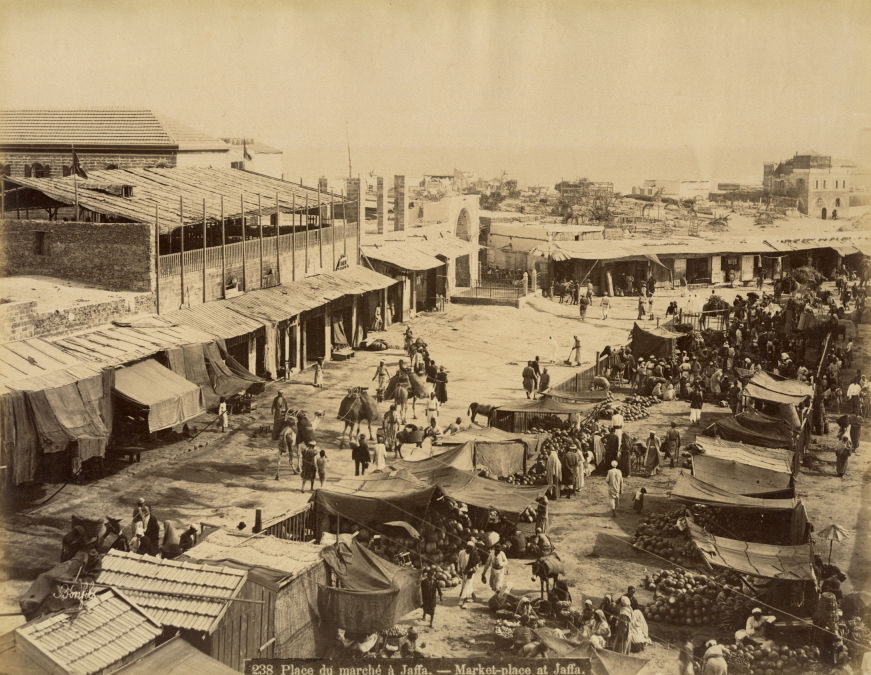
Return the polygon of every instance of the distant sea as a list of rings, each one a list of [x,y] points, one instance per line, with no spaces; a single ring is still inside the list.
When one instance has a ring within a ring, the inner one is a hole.
[[[523,185],[553,185],[563,179],[587,178],[591,180],[613,182],[616,191],[627,192],[647,179],[710,179],[715,182],[738,182],[748,184],[762,184],[763,162],[787,159],[795,153],[791,150],[766,154],[756,149],[739,148],[697,149],[689,147],[660,149],[642,145],[630,148],[448,148],[407,147],[351,148],[353,175],[371,173],[391,177],[396,173],[418,178],[424,174],[453,174],[455,169],[469,171],[483,178],[497,177],[504,171]],[[342,143],[332,147],[298,147],[284,149],[285,179],[315,184],[319,176],[327,176],[331,182],[337,182],[348,175],[347,147]]]

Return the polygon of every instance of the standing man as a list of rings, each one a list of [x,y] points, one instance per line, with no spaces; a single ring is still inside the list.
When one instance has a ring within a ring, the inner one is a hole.
[[[459,607],[463,609],[469,598],[475,599],[474,589],[475,579],[478,567],[481,563],[481,559],[476,547],[476,541],[472,538],[466,545],[465,550],[460,552],[458,556],[457,568],[463,578],[460,590],[460,600]]]
[[[273,399],[271,409],[273,416],[272,441],[278,440],[284,425],[284,421],[288,406],[287,402],[281,390],[279,390]]]
[[[606,484],[608,487],[608,492],[612,513],[612,517],[616,517],[617,508],[623,488],[623,476],[618,467],[618,462],[615,460],[611,462],[611,467],[606,476]]]
[[[526,393],[527,398],[535,399],[536,376],[532,365],[533,361],[528,361],[526,366],[522,372],[522,385]]]
[[[306,482],[310,483],[311,492],[314,492],[314,483],[317,472],[316,467],[316,463],[317,451],[315,441],[310,441],[302,451],[301,456],[301,492],[305,492],[305,486]]]
[[[389,380],[390,375],[384,361],[381,360],[372,379],[376,382],[376,389],[377,401],[380,402],[383,400],[383,394]]]
[[[433,568],[428,568],[421,581],[421,594],[423,615],[424,622],[428,614],[430,617],[430,627],[433,627],[435,609],[438,603],[442,598],[442,591],[435,576]]]
[[[703,404],[703,395],[700,387],[695,386],[690,396],[690,425],[700,423]]]
[[[604,320],[608,319],[608,317],[610,306],[610,298],[606,293],[602,298],[601,306],[602,310],[602,319]]]
[[[399,426],[399,421],[396,410],[396,405],[392,404],[389,409],[384,415],[382,421],[382,426],[384,434],[385,444],[387,450],[393,450],[396,457],[402,459],[401,446],[397,439],[397,435]]]
[[[276,469],[275,479],[279,480],[280,467],[283,454],[287,453],[291,473],[296,473],[293,460],[294,448],[296,444],[297,430],[296,421],[293,417],[293,422],[289,421],[285,423],[280,433],[278,441],[279,445],[279,450],[278,465]]]
[[[552,447],[546,462],[545,469],[548,488],[548,495],[553,487],[553,498],[558,499],[560,495],[560,487],[562,480],[562,464],[557,452],[556,447]]]
[[[218,409],[218,415],[221,427],[221,432],[224,433],[227,429],[229,425],[229,420],[228,407],[225,398],[221,397],[219,402]]]
[[[550,375],[546,367],[544,367],[541,374],[538,385],[538,389],[539,393],[543,393],[549,388],[550,384]]]
[[[357,443],[351,443],[352,456],[355,466],[355,476],[364,475],[370,460],[370,453],[365,433],[360,435]]]
[[[569,361],[572,362],[573,360],[573,365],[578,366],[580,365],[581,359],[580,352],[581,354],[581,343],[579,338],[576,334],[573,338],[573,345],[572,350],[570,354]]]
[[[666,433],[665,438],[665,454],[670,460],[670,467],[675,468],[675,462],[679,455],[680,449],[680,435],[676,428],[676,423],[672,420],[670,428]]]

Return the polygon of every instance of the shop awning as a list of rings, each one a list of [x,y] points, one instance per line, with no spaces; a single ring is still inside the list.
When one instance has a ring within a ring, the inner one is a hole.
[[[148,409],[147,417],[149,432],[165,429],[185,422],[203,412],[203,397],[199,386],[174,373],[160,364],[155,360],[150,359],[116,370],[114,391],[123,398]]]
[[[762,511],[787,511],[795,509],[797,504],[796,499],[767,499],[744,496],[727,491],[693,477],[685,473],[681,473],[671,490],[670,499],[681,503],[706,505],[726,508],[747,509]]]
[[[862,254],[867,256],[871,256],[871,240],[856,240],[851,243]]]
[[[413,271],[424,271],[442,266],[444,262],[432,256],[419,251],[412,247],[397,243],[391,243],[382,245],[361,245],[361,253],[367,258],[389,264],[401,269]]]
[[[229,300],[218,300],[185,308],[165,315],[161,315],[161,319],[172,325],[179,324],[190,326],[225,340],[256,332],[264,327],[263,323],[238,312],[234,310]]]
[[[759,372],[750,379],[746,386],[746,393],[749,397],[773,402],[798,405],[813,395],[813,389],[810,385],[791,379],[777,378],[765,372]]]
[[[698,436],[693,442],[702,449],[704,455],[719,459],[736,461],[749,466],[756,467],[780,473],[786,473],[791,475],[793,463],[793,452],[784,448],[770,448],[727,441],[722,439]]]
[[[687,524],[692,541],[708,565],[730,569],[744,574],[773,579],[817,582],[812,566],[813,550],[811,544],[784,546],[750,542],[714,536],[688,519]]]
[[[693,456],[693,477],[727,491],[746,496],[794,496],[792,475],[786,469],[779,471],[748,465],[732,459],[718,458],[703,454]]]
[[[842,257],[844,257],[855,254],[862,252],[858,248],[850,244],[842,244],[838,245],[833,245],[829,247]]]

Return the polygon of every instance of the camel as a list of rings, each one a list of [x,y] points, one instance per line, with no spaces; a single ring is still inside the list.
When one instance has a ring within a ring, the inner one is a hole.
[[[348,390],[348,394],[341,401],[337,418],[344,422],[344,428],[340,437],[340,448],[344,447],[345,434],[347,434],[349,443],[359,433],[362,421],[366,420],[370,439],[374,439],[371,426],[373,419],[377,422],[380,418],[375,399],[368,393],[366,387],[355,387]],[[353,430],[356,424],[356,431]]]

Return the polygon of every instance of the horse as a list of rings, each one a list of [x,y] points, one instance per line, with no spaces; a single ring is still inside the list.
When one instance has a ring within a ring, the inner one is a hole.
[[[344,428],[340,436],[340,450],[344,445],[344,439],[347,432],[349,442],[359,433],[363,419],[367,422],[370,441],[374,438],[372,432],[371,423],[374,419],[376,422],[380,419],[376,401],[367,391],[366,387],[355,387],[348,390],[348,394],[341,400],[337,419],[344,421]],[[357,428],[355,433],[354,429],[355,423]]]
[[[496,410],[496,406],[489,404],[480,404],[476,402],[473,402],[469,405],[467,413],[470,417],[471,423],[476,423],[476,417],[479,413],[487,417],[487,426],[491,426],[492,418]]]
[[[540,583],[540,592],[541,600],[549,596],[557,582],[560,575],[564,573],[565,569],[564,565],[560,559],[554,553],[537,558],[534,562],[526,563],[531,566],[532,580],[538,579]]]

